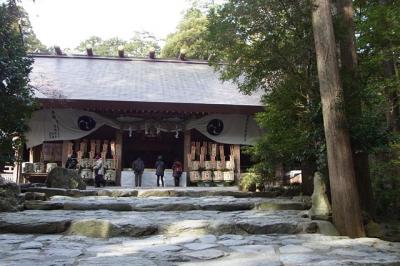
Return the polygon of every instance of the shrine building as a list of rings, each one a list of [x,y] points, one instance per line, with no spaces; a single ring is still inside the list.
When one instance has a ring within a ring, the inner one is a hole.
[[[141,157],[145,163],[144,184],[155,185],[154,164],[158,156],[162,156],[167,166],[166,177],[169,186],[170,167],[175,159],[184,163],[184,174],[180,181],[182,186],[211,182],[223,182],[233,184],[238,180],[244,162],[248,163],[241,153],[241,147],[254,144],[261,133],[254,119],[255,114],[263,110],[260,94],[246,95],[239,92],[236,85],[230,82],[222,82],[206,61],[174,60],[155,59],[153,55],[148,58],[113,57],[52,55],[31,54],[34,61],[30,79],[40,107],[33,114],[28,124],[30,129],[26,134],[25,164],[22,168],[27,179],[43,175],[56,165],[64,166],[68,157],[73,151],[77,153],[81,176],[87,179],[93,178],[92,168],[96,153],[102,156],[106,166],[106,179],[115,185],[130,186],[133,178],[132,163],[137,157]]]

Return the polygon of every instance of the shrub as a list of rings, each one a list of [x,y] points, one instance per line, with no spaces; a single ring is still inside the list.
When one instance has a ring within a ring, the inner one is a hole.
[[[381,220],[400,219],[400,138],[396,134],[389,145],[378,150],[376,150],[371,159],[370,168],[371,166],[371,177],[376,213]]]
[[[246,173],[240,182],[240,187],[244,190],[246,191],[250,191],[255,192],[258,188],[258,190],[263,191],[264,189],[264,184],[266,180],[266,178],[262,176],[262,175],[255,172],[254,169],[250,169],[250,171]]]

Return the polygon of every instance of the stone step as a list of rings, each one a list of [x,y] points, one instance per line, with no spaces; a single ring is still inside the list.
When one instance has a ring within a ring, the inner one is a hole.
[[[277,192],[248,192],[238,191],[236,187],[230,188],[176,188],[172,189],[168,188],[150,189],[140,189],[120,188],[116,187],[112,188],[105,188],[81,190],[75,189],[48,188],[44,187],[29,187],[22,189],[22,192],[32,192],[45,193],[46,197],[59,196],[81,197],[92,196],[99,196],[122,197],[195,197],[218,196],[232,196],[238,198],[265,197],[277,197]]]
[[[314,221],[302,217],[302,211],[294,210],[260,211],[255,210],[226,212],[197,210],[181,212],[173,211],[156,211],[138,212],[134,211],[120,212],[105,210],[80,211],[66,210],[28,210],[23,212],[9,213],[3,213],[0,217],[0,233],[47,234],[64,233],[74,235],[84,235],[94,237],[141,236],[157,234],[174,235],[182,233],[203,234],[213,233],[218,235],[227,233],[232,234],[288,234],[320,232],[326,234],[337,234],[332,224],[325,221]]]
[[[330,265],[400,265],[400,243],[393,243],[371,238],[350,239],[346,237],[332,236],[326,236],[318,234],[279,235],[233,235],[229,234],[217,235],[211,234],[190,236],[186,235],[171,236],[161,235],[137,238],[124,237],[103,239],[79,236],[51,235],[26,235],[4,234],[0,236],[0,265],[38,265],[42,266],[59,265],[112,265],[125,266],[146,265],[150,266],[157,265],[225,265],[229,266],[260,265],[317,265],[321,266]]]
[[[292,200],[288,198],[235,198],[231,196],[207,197],[191,198],[193,197],[148,197],[144,198],[130,197],[108,197],[90,196],[82,198],[77,198],[62,196],[53,196],[50,200],[46,201],[33,200],[25,201],[24,206],[25,210],[54,210],[58,209],[71,210],[101,210],[124,211],[179,211],[202,210],[227,211],[235,211],[256,209],[257,210],[303,210],[311,208],[308,204],[298,200]]]

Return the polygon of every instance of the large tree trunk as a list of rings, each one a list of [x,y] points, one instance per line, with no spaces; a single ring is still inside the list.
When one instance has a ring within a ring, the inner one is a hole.
[[[312,20],[317,60],[318,75],[320,84],[320,90],[324,123],[325,134],[327,149],[329,174],[331,190],[333,221],[337,228],[340,234],[352,237],[361,237],[365,235],[362,221],[352,155],[349,135],[347,127],[343,103],[343,91],[341,85],[336,54],[336,46],[332,23],[331,6],[330,0],[314,0],[314,9],[312,13]]]
[[[356,51],[354,26],[353,17],[353,8],[351,0],[337,0],[337,8],[341,24],[342,34],[339,41],[340,45],[340,51],[342,71],[342,77],[344,94],[344,98],[346,106],[346,114],[350,121],[357,123],[362,115],[362,104],[359,95],[359,78],[357,72],[357,56]],[[352,141],[352,148],[356,179],[357,186],[362,210],[374,218],[375,215],[375,210],[369,168],[368,153],[360,149],[356,143]]]
[[[283,163],[278,163],[275,167],[275,178],[281,182],[283,183],[281,184],[287,185],[288,180],[285,179],[285,171]]]
[[[313,191],[313,180],[314,174],[317,170],[317,167],[315,161],[310,161],[312,160],[308,159],[301,162],[302,180],[302,193],[305,195],[312,195]]]

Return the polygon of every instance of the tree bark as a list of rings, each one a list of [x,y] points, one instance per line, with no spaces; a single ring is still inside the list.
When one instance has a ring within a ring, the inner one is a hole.
[[[359,77],[357,73],[357,66],[358,66],[356,50],[354,25],[353,16],[353,8],[351,0],[337,0],[337,8],[343,32],[339,41],[340,45],[340,51],[342,71],[342,76],[344,95],[344,99],[346,107],[346,113],[350,121],[357,123],[361,118],[362,114],[362,104],[359,95]],[[351,142],[357,187],[360,199],[360,204],[363,211],[367,213],[372,217],[375,217],[375,208],[373,198],[372,188],[369,170],[369,164],[368,153],[358,148],[357,142],[353,141]]]
[[[352,237],[360,237],[365,236],[364,230],[362,222],[358,191],[357,192],[353,160],[348,129],[343,104],[343,91],[340,80],[336,52],[336,44],[333,30],[330,0],[314,0],[314,8],[312,14],[312,20],[317,60],[318,75],[320,84],[320,90],[326,142],[330,183],[332,200],[332,207],[333,221],[337,228],[340,234]]]
[[[282,162],[276,164],[275,169],[275,178],[280,181],[282,182],[282,184],[286,185],[288,184],[288,180],[285,180],[285,171],[284,166]]]
[[[301,162],[302,179],[302,183],[301,185],[302,189],[302,193],[305,195],[312,195],[313,191],[313,176],[317,169],[315,161],[312,161],[308,159]]]

